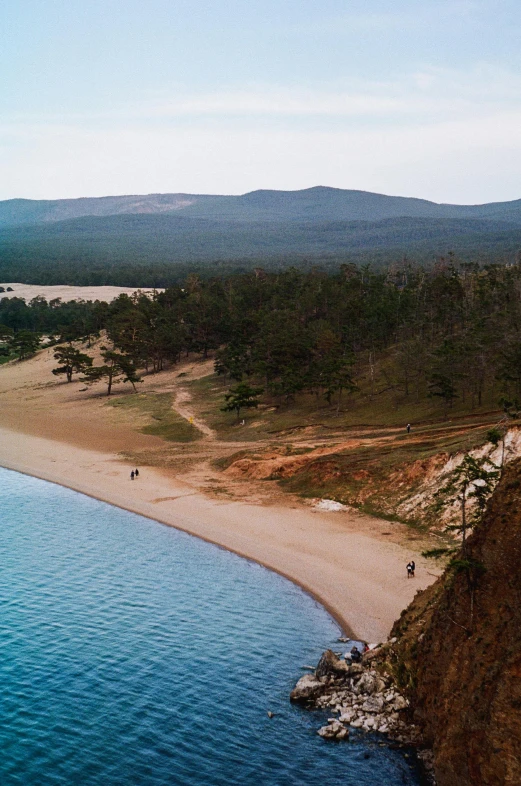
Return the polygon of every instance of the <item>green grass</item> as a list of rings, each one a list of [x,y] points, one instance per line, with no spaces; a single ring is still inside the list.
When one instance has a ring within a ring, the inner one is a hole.
[[[194,406],[221,438],[230,441],[270,440],[305,437],[307,430],[312,429],[313,437],[325,437],[340,432],[365,427],[373,429],[371,439],[385,434],[384,429],[403,429],[403,435],[397,435],[406,441],[405,424],[411,422],[413,437],[429,432],[437,443],[444,432],[450,433],[457,425],[468,432],[471,438],[475,427],[482,424],[489,427],[501,414],[497,408],[498,391],[491,389],[482,406],[472,409],[470,401],[457,401],[446,417],[438,400],[424,396],[418,402],[413,394],[407,397],[397,388],[386,390],[379,395],[370,395],[365,378],[358,380],[360,390],[344,400],[338,413],[336,402],[329,406],[323,398],[312,395],[299,395],[291,402],[279,401],[264,394],[259,408],[241,411],[241,419],[245,420],[245,426],[240,426],[234,413],[223,413],[224,397],[230,386],[215,374],[188,383]],[[381,381],[374,386],[377,390],[384,385]]]
[[[224,384],[222,379],[216,375],[211,375],[188,383],[193,407],[197,410],[199,416],[208,423],[210,427],[216,431],[219,438],[228,441],[255,441],[268,438],[273,439],[273,435],[268,434],[267,429],[271,426],[272,420],[266,417],[266,407],[264,403],[257,409],[241,410],[239,421],[235,413],[227,413],[220,411],[225,402],[224,396],[228,391],[230,386]],[[239,425],[243,418],[245,422],[245,426]]]
[[[148,418],[150,422],[139,429],[143,433],[158,436],[165,440],[173,442],[193,442],[201,437],[199,430],[179,415],[172,407],[172,397],[169,393],[160,394],[150,393],[148,394],[130,394],[112,399],[108,404],[116,408],[133,411]]]

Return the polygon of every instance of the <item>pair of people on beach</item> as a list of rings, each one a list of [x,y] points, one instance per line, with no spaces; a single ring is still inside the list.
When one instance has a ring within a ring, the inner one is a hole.
[[[412,559],[407,565],[406,567],[407,571],[407,577],[410,578],[414,578],[415,574],[415,563]]]
[[[136,469],[131,471],[130,478],[133,481],[136,476],[136,478],[139,477],[139,471],[136,467]]]

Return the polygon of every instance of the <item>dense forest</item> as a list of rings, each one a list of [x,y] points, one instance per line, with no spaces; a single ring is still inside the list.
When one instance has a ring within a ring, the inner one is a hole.
[[[377,220],[292,220],[234,221],[219,219],[193,218],[183,215],[126,215],[91,216],[30,226],[2,228],[0,232],[0,281],[16,281],[21,283],[163,287],[181,283],[189,272],[196,271],[200,276],[229,275],[250,271],[261,264],[266,270],[277,271],[294,266],[307,270],[317,267],[329,273],[338,272],[341,264],[371,264],[382,269],[406,255],[423,266],[452,250],[464,261],[505,263],[514,261],[521,246],[521,225],[488,218],[465,218],[399,217]]]
[[[377,396],[383,384],[412,399],[438,398],[447,412],[457,399],[466,401],[471,409],[487,402],[496,407],[500,396],[521,399],[521,269],[518,265],[481,267],[449,259],[428,269],[405,263],[381,270],[344,264],[336,274],[292,269],[276,273],[257,268],[250,273],[205,279],[191,273],[181,285],[173,286],[151,298],[138,292],[133,296],[121,295],[111,303],[33,299],[29,304],[16,297],[0,300],[0,331],[5,350],[24,356],[34,350],[34,341],[44,334],[62,343],[107,331],[111,364],[118,360],[130,382],[136,382],[136,370],[159,371],[190,353],[215,354],[216,369],[232,385],[249,386],[282,402],[311,393],[336,406],[343,405],[362,386]],[[101,372],[83,367],[87,377]]]

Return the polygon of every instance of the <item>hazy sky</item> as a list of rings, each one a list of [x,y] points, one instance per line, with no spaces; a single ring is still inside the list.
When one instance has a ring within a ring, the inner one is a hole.
[[[3,0],[0,9],[0,200],[13,197],[50,198],[156,192],[241,193],[259,188],[296,189],[320,184],[464,203],[521,199],[521,5],[518,0],[146,0]]]

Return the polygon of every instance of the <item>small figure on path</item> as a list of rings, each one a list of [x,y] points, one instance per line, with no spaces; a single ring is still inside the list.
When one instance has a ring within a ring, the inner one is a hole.
[[[130,476],[130,478],[133,482],[135,474],[133,470],[132,469]]]
[[[411,429],[411,425],[409,422],[406,427],[406,430],[408,434],[410,433]]]
[[[406,567],[407,571],[407,577],[410,578],[414,578],[415,572],[415,565],[414,561],[410,561],[407,565]]]
[[[137,468],[136,468],[134,472],[135,477],[137,478],[139,476],[139,472]]]

